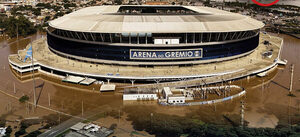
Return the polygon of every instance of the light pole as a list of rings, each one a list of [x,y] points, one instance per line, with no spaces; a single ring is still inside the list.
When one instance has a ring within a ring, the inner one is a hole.
[[[33,53],[32,38],[31,39],[31,51],[32,49],[31,54],[31,61],[32,65],[31,63],[32,71],[32,75],[33,83],[33,87],[34,101],[34,107],[36,108],[37,107],[36,96],[36,85],[35,87],[36,83],[35,85],[34,72],[34,68]]]
[[[118,121],[119,125],[120,123],[120,108],[118,112],[119,112],[118,115],[119,113]]]
[[[151,113],[150,116],[150,122],[151,132],[152,130],[152,121],[153,113]]]
[[[289,93],[291,94],[293,86],[293,78],[294,68],[294,64],[291,64],[291,73],[290,82]]]

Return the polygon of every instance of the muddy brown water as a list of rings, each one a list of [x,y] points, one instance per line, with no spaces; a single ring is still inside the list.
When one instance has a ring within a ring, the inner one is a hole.
[[[58,80],[48,77],[36,78],[38,104],[48,107],[50,96],[51,108],[68,113],[68,114],[77,115],[81,114],[82,108],[82,104],[85,113],[96,109],[107,108],[118,110],[125,110],[129,113],[134,108],[135,113],[140,111],[149,110],[157,113],[161,113],[186,117],[194,117],[208,123],[228,124],[223,115],[227,115],[236,121],[239,121],[240,101],[244,100],[246,104],[245,115],[245,120],[249,122],[248,126],[253,127],[274,127],[279,124],[286,125],[290,123],[294,124],[300,121],[300,92],[295,90],[300,90],[299,79],[300,81],[300,40],[286,35],[278,35],[284,39],[284,46],[282,50],[282,59],[288,59],[288,64],[284,67],[279,67],[266,77],[262,78],[258,78],[254,76],[249,79],[236,80],[233,84],[241,85],[246,88],[247,93],[246,96],[223,103],[214,105],[183,107],[172,107],[160,106],[153,102],[123,102],[121,94],[115,92],[99,93],[96,88],[93,92],[90,87],[88,91],[82,90],[82,87],[72,84],[63,84]],[[33,94],[33,84],[31,80],[23,81],[18,80],[12,72],[9,67],[7,58],[9,54],[16,54],[18,50],[22,50],[30,43],[30,39],[23,39],[18,42],[14,40],[9,40],[1,39],[0,44],[0,89],[8,93],[19,97],[23,95],[29,95],[32,102]],[[289,68],[291,63],[295,64],[293,90],[295,97],[287,97],[290,79],[290,72]],[[32,40],[40,38],[45,35],[37,34],[32,36]],[[16,86],[16,94],[13,94],[14,82]],[[10,98],[1,95],[0,99],[3,100]]]

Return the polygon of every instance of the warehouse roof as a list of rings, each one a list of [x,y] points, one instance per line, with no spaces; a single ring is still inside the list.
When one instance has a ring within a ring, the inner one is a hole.
[[[167,33],[171,32],[175,33],[190,32],[219,32],[242,31],[258,29],[262,28],[265,25],[261,22],[251,18],[251,17],[207,7],[185,6],[155,6],[135,5],[133,6],[128,5],[124,6],[95,6],[81,9],[54,20],[49,23],[51,27],[65,30],[87,32],[117,33],[143,32],[162,33]],[[178,12],[169,12],[176,10]],[[169,13],[163,13],[160,11],[167,12]]]

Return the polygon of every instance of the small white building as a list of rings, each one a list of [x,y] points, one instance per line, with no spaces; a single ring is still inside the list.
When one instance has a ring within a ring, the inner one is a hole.
[[[185,102],[186,99],[185,94],[173,94],[173,93],[170,88],[171,87],[164,87],[162,91],[163,97],[165,100],[166,98],[167,103],[172,104],[186,103]],[[183,90],[181,89],[177,90],[175,91],[183,92]]]
[[[149,93],[137,94],[139,93],[132,94],[128,93],[130,94],[123,94],[123,100],[157,100],[158,98],[156,93]]]
[[[0,127],[0,137],[7,135],[5,134],[6,132],[6,127]]]
[[[162,91],[163,96],[166,100],[168,96],[173,95],[172,91],[171,91],[170,87],[164,87]]]
[[[176,104],[185,103],[185,96],[181,95],[171,95],[167,97],[167,103],[172,104]]]

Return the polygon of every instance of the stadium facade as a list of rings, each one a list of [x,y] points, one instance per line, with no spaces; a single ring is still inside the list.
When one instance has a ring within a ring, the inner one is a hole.
[[[259,29],[263,27],[263,23],[255,20],[250,17],[206,7],[178,6],[146,6],[105,6],[84,8],[50,22],[47,35],[48,44],[51,51],[59,55],[73,59],[90,62],[125,65],[180,65],[206,63],[226,60],[244,56],[254,51],[257,47],[259,43]]]
[[[271,70],[276,67],[280,58],[281,47],[283,40],[280,38],[261,33],[260,30],[265,24],[252,18],[251,17],[207,7],[181,6],[124,5],[122,6],[99,6],[84,8],[51,21],[47,33],[47,38],[43,38],[35,41],[26,47],[26,50],[19,50],[17,54],[10,55],[8,58],[10,65],[21,77],[26,73],[32,71],[32,68],[44,74],[66,79],[71,78],[68,76],[77,76],[81,79],[86,79],[90,78],[104,81],[152,83],[189,80],[199,79],[206,80],[206,83],[213,83],[232,80],[258,74]],[[29,49],[32,49],[34,63],[25,59]],[[270,41],[269,45],[265,46],[264,41]]]

